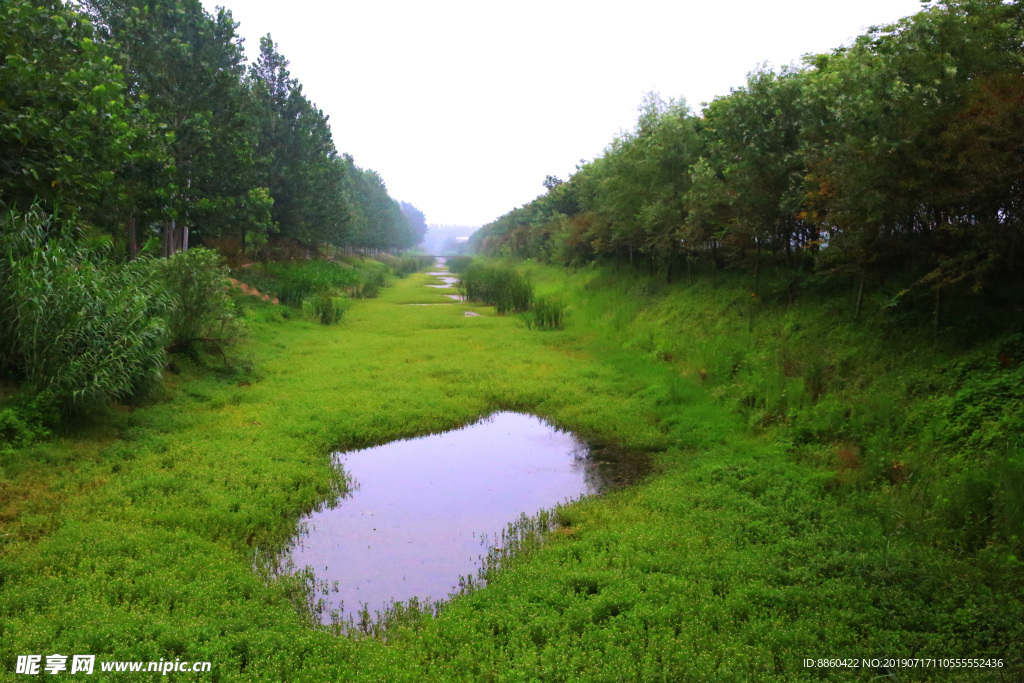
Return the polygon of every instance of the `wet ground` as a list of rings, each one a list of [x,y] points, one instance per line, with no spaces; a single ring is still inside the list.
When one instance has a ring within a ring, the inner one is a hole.
[[[309,514],[288,554],[296,567],[312,566],[318,581],[337,582],[337,592],[328,593],[328,610],[343,610],[346,619],[365,606],[371,615],[396,601],[444,599],[456,588],[460,577],[475,574],[492,538],[520,516],[636,481],[648,471],[650,460],[605,449],[597,449],[531,415],[503,411],[458,430],[335,455],[353,486],[335,507]]]

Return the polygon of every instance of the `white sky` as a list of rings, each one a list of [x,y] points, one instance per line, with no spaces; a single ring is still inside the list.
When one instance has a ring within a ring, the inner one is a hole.
[[[665,98],[682,97],[694,108],[745,83],[745,75],[763,61],[779,66],[847,43],[869,26],[893,22],[922,8],[919,0],[755,0],[668,2],[537,1],[495,2],[351,0],[222,0],[232,12],[252,62],[258,53],[260,36],[270,32],[308,98],[328,114],[337,148],[353,155],[357,164],[381,173],[393,198],[411,202],[424,212],[430,224],[481,225],[543,193],[542,181],[547,174],[567,178],[580,160],[597,157],[620,130],[632,128],[644,93],[655,89]],[[202,0],[211,13],[217,1]]]

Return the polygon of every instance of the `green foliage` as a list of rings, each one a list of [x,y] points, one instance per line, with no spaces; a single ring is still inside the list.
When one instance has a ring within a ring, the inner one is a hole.
[[[361,271],[359,284],[349,289],[350,297],[357,299],[365,299],[377,297],[382,289],[387,285],[387,278],[384,271],[380,269],[371,269]]]
[[[0,407],[0,454],[9,453],[12,449],[25,447],[50,435],[49,426],[58,421],[52,410],[44,408],[37,399],[23,403]]]
[[[561,299],[554,297],[538,297],[533,300],[532,309],[523,315],[528,328],[549,329],[561,329],[566,317],[568,306]]]
[[[1011,371],[987,348],[974,357],[933,344],[931,333],[885,337],[886,319],[871,307],[855,322],[844,298],[805,296],[796,305],[765,303],[752,331],[748,323],[749,277],[723,273],[717,284],[669,285],[619,269],[591,268],[567,271],[527,264],[539,293],[555,292],[572,307],[572,324],[556,335],[530,333],[515,316],[463,317],[464,306],[399,306],[426,292],[427,276],[412,276],[355,307],[359,320],[344,332],[297,317],[252,325],[251,352],[267,375],[238,382],[199,371],[182,358],[171,401],[110,413],[92,430],[5,454],[0,479],[4,515],[0,519],[0,606],[6,619],[0,654],[7,662],[24,652],[63,652],[76,641],[109,660],[210,659],[224,679],[315,679],[676,681],[701,674],[717,680],[818,680],[823,673],[804,668],[803,658],[866,651],[911,657],[927,651],[1003,659],[1004,667],[972,672],[978,680],[1020,679],[1024,637],[1020,554],[993,533],[977,549],[934,526],[947,518],[935,499],[940,493],[963,510],[1009,509],[1017,483],[972,488],[961,502],[935,484],[961,476],[929,465],[957,456],[955,446],[922,444],[936,413],[969,375]],[[518,525],[517,552],[489,554],[487,581],[440,606],[406,605],[384,620],[374,637],[336,635],[314,617],[310,572],[282,578],[253,570],[289,542],[303,513],[336,500],[344,482],[327,453],[450,429],[499,408],[534,411],[590,440],[650,453],[658,466],[650,479],[626,490],[561,506],[548,517],[558,528],[545,534],[541,517]],[[792,437],[793,405],[815,410],[830,403],[859,443],[838,455],[830,434],[803,443]],[[825,388],[815,404],[803,389],[814,355],[823,357]],[[748,417],[763,407],[789,406],[788,418],[751,429]],[[866,680],[891,673],[869,668],[838,675]],[[981,363],[964,376],[953,371],[963,360]],[[866,443],[874,433],[885,433],[890,443]],[[1020,454],[992,453],[1008,463]],[[870,482],[851,476],[870,470]]]
[[[273,294],[282,304],[295,308],[301,308],[304,300],[314,294],[332,291],[343,291],[348,288],[360,285],[360,272],[350,266],[339,263],[317,259],[264,264],[259,264],[246,269],[243,277],[247,283],[261,291]]]
[[[458,288],[464,292],[467,300],[476,301],[495,306],[497,314],[503,314],[509,312],[523,312],[529,308],[533,297],[533,287],[528,277],[513,268],[475,263],[466,269],[461,275]]]
[[[3,366],[22,380],[22,389],[45,404],[54,404],[67,411],[79,410],[138,393],[159,380],[166,357],[164,346],[168,329],[163,318],[171,303],[146,260],[120,264],[108,261],[102,253],[88,252],[76,243],[73,229],[35,209],[24,215],[9,213],[0,220],[0,355]]]
[[[177,253],[166,259],[153,262],[160,275],[165,292],[170,296],[172,302],[167,318],[169,337],[168,343],[172,347],[188,346],[200,341],[228,344],[235,342],[242,332],[239,320],[235,316],[234,305],[227,291],[228,272],[217,252],[201,248],[195,248],[183,253]]]
[[[322,292],[315,295],[313,302],[313,309],[314,315],[322,325],[332,325],[340,321],[343,317],[345,309],[329,292]]]
[[[450,272],[456,274],[464,272],[469,267],[473,260],[473,256],[454,256],[446,258],[446,264]]]
[[[788,271],[787,301],[791,303],[807,288],[827,288],[841,275],[856,293],[851,305],[859,314],[869,294],[887,282],[901,283],[890,302],[902,310],[913,307],[917,291],[932,297],[934,329],[940,330],[951,315],[950,300],[990,292],[1005,284],[1019,284],[1024,217],[1021,213],[1024,133],[1024,82],[1020,78],[1024,33],[1019,2],[952,0],[937,2],[894,25],[874,27],[851,46],[807,57],[803,68],[756,69],[744,86],[712,101],[697,117],[682,103],[646,96],[635,129],[615,138],[600,157],[580,167],[567,183],[548,178],[548,193],[484,226],[471,239],[476,252],[578,266],[608,259],[665,273],[669,283],[684,266],[690,283],[696,276],[715,278],[724,266],[749,273],[753,294],[760,296],[764,270],[784,266]]]
[[[126,161],[139,133],[125,99],[125,83],[119,69],[95,41],[91,24],[62,2],[39,4],[23,0],[13,0],[0,6],[0,43],[3,47],[3,65],[0,69],[0,91],[3,101],[0,111],[0,206],[27,210],[36,201],[52,212],[61,203],[91,214],[110,192],[117,171]]]
[[[403,256],[394,267],[395,274],[400,278],[404,278],[411,274],[419,271],[431,266],[434,262],[433,258],[429,256],[407,254]]]

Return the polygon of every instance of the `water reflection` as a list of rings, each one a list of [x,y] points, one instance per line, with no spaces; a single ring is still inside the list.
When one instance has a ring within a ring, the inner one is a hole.
[[[318,581],[337,582],[338,591],[328,595],[328,611],[345,609],[348,617],[365,605],[371,614],[395,601],[443,599],[455,588],[460,577],[475,573],[487,548],[487,534],[494,536],[523,513],[530,515],[568,500],[630,483],[644,474],[649,463],[644,459],[589,447],[570,433],[563,432],[530,415],[502,411],[463,429],[336,455],[337,461],[354,484],[337,506],[313,513],[303,520],[303,531],[288,552],[295,567],[312,566]]]

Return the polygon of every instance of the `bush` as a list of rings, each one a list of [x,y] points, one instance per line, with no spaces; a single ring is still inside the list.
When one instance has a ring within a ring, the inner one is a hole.
[[[434,263],[434,259],[429,256],[420,256],[404,255],[394,267],[394,272],[398,277],[403,278],[411,274],[428,267]]]
[[[75,244],[76,230],[34,207],[26,215],[11,213],[0,219],[0,365],[22,380],[22,389],[42,403],[52,405],[68,412],[136,394],[158,380],[166,360],[167,327],[164,318],[171,304],[147,260],[118,264],[108,262],[102,252],[90,252]]]
[[[313,308],[315,317],[318,318],[320,323],[324,325],[331,325],[340,321],[343,317],[344,309],[327,291],[316,295],[313,301]]]
[[[386,277],[384,272],[379,270],[373,270],[360,272],[360,283],[349,290],[350,296],[357,299],[374,298],[379,295],[380,291],[386,284]]]
[[[13,448],[23,447],[49,435],[49,430],[47,426],[55,421],[56,417],[35,401],[30,401],[25,404],[9,406],[0,409],[0,454]]]
[[[495,306],[497,314],[509,312],[521,312],[529,309],[533,295],[533,285],[526,276],[511,268],[496,267],[474,264],[467,268],[460,278],[459,289],[468,301],[476,301]]]
[[[280,303],[295,308],[300,308],[306,298],[318,293],[330,291],[343,291],[360,283],[360,273],[351,267],[330,261],[309,259],[311,260],[293,261],[255,266],[249,269],[244,276],[247,283],[266,293],[272,292]]]
[[[187,252],[175,254],[154,264],[165,290],[170,296],[171,304],[167,314],[169,347],[182,347],[201,341],[223,344],[234,342],[240,335],[242,330],[240,322],[235,315],[233,302],[226,289],[228,273],[219,254],[215,251],[202,248],[193,248]]]
[[[534,301],[532,309],[524,317],[529,328],[550,329],[560,329],[563,325],[566,316],[567,308],[566,304],[557,298],[539,297]]]
[[[446,264],[450,272],[457,274],[465,271],[469,267],[473,260],[472,256],[455,256],[446,258]]]

